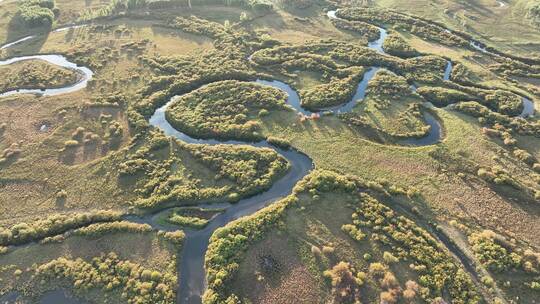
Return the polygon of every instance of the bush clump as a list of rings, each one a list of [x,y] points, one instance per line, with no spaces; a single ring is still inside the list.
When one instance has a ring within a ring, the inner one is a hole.
[[[268,143],[282,149],[286,150],[290,149],[291,145],[290,141],[286,140],[286,139],[270,136],[266,139]]]
[[[354,269],[352,269],[349,263],[344,262],[340,262],[331,269],[324,272],[324,274],[331,282],[333,299],[333,303],[360,303],[360,293],[359,289],[361,281],[353,274]]]
[[[193,228],[200,229],[204,228],[208,223],[209,222],[208,220],[197,217],[191,216],[185,216],[177,213],[173,213],[167,220],[169,223],[174,224],[180,226],[189,227]]]
[[[472,245],[472,249],[482,264],[486,266],[490,270],[494,272],[502,272],[519,266],[521,259],[517,254],[512,253],[502,245],[509,246],[503,237],[497,235],[492,231],[486,230],[480,233],[474,233],[469,236],[469,241]]]
[[[54,0],[24,0],[20,2],[18,10],[18,16],[26,26],[33,27],[51,27],[54,22],[55,16],[53,9],[55,8]]]
[[[182,246],[183,243],[185,239],[185,235],[183,231],[178,230],[176,231],[170,232],[160,231],[158,232],[158,236],[159,236],[178,246]]]
[[[88,237],[100,237],[107,234],[122,232],[141,233],[148,233],[152,231],[152,227],[147,224],[143,224],[135,223],[127,221],[115,221],[117,222],[99,223],[93,224],[82,228],[76,229],[73,233],[77,235]]]

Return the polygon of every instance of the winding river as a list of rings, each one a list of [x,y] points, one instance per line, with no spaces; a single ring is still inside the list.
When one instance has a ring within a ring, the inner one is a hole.
[[[69,61],[68,59],[61,55],[34,55],[30,56],[26,56],[13,58],[6,60],[0,62],[0,66],[9,65],[14,63],[32,60],[42,60],[57,66],[65,68],[78,72],[80,76],[79,80],[75,83],[64,87],[47,89],[19,89],[0,93],[0,98],[16,94],[36,94],[46,96],[65,94],[77,91],[86,87],[88,82],[93,77],[93,73],[88,67],[81,67],[74,63]]]
[[[213,219],[208,226],[201,230],[185,230],[186,236],[178,271],[179,275],[178,303],[193,304],[201,304],[201,297],[206,287],[204,265],[204,259],[211,235],[217,228],[222,227],[234,220],[253,213],[283,197],[291,193],[292,189],[297,182],[310,172],[313,167],[311,159],[305,155],[295,150],[283,150],[270,145],[265,140],[251,145],[258,147],[264,147],[272,149],[287,159],[291,164],[291,170],[267,191],[255,196],[244,199],[237,203],[229,206],[226,211]],[[157,110],[149,120],[151,125],[161,129],[165,134],[189,143],[214,145],[219,144],[247,144],[239,141],[223,141],[197,139],[177,130],[169,124],[165,117],[166,108],[175,101],[175,96],[167,104]],[[357,102],[364,99],[368,84],[380,67],[371,67],[365,74],[358,86],[356,92],[350,101],[340,106],[324,110],[339,113],[351,111]],[[256,83],[273,87],[282,90],[287,93],[287,103],[293,107],[299,114],[310,115],[314,113],[301,107],[300,98],[297,92],[285,83],[275,80],[257,80]],[[418,139],[411,139],[407,144],[416,145],[425,144],[432,144],[440,140],[440,123],[431,115],[427,114],[426,121],[433,123],[431,135]],[[382,46],[384,38],[370,44],[370,47],[384,53]],[[386,37],[386,31],[381,28],[381,37]]]
[[[270,148],[288,160],[292,168],[268,190],[257,195],[244,199],[234,204],[211,204],[212,207],[227,208],[218,215],[202,230],[185,229],[186,238],[182,251],[179,255],[181,261],[178,266],[179,282],[178,296],[177,303],[199,304],[206,287],[204,264],[204,260],[210,237],[216,229],[224,226],[234,220],[251,214],[290,194],[294,185],[311,171],[314,167],[312,160],[306,155],[293,149],[284,150],[271,145],[265,141],[250,143],[235,141],[204,140],[191,137],[173,128],[165,118],[165,113],[168,106],[178,98],[174,97],[164,106],[156,110],[149,121],[151,125],[162,130],[166,135],[171,136],[188,143],[215,145],[221,144],[238,145],[244,145],[248,144],[252,146]],[[82,77],[76,84],[60,88],[41,90],[26,89],[7,92],[0,94],[1,97],[19,93],[28,93],[48,95],[55,95],[73,92],[84,88],[93,75],[92,71],[84,67],[80,67],[71,62],[61,55],[37,55],[13,58],[0,62],[0,66],[31,59],[40,59],[59,66],[76,70],[81,73]],[[336,113],[350,112],[358,102],[364,99],[369,82],[381,67],[370,67],[359,84],[353,97],[350,101],[342,105],[324,110]],[[424,119],[432,128],[426,137],[406,139],[399,143],[406,145],[423,146],[437,143],[441,138],[441,126],[437,119],[427,111],[423,111]],[[259,84],[269,86],[285,91],[288,95],[287,101],[299,114],[310,115],[314,113],[301,107],[300,98],[297,92],[285,83],[275,80],[256,80]],[[46,294],[41,298],[40,303],[44,304],[63,303],[75,303],[63,290],[56,290]],[[159,213],[142,217],[131,215],[125,218],[134,222],[142,222],[151,224],[155,228],[166,230],[175,230],[179,228],[160,225],[156,221],[158,214],[169,211],[164,210]],[[379,28],[381,34],[378,39],[369,43],[369,47],[384,55],[383,43],[388,32],[384,29]],[[18,293],[10,293],[0,299],[0,303],[13,302],[18,297]],[[449,80],[452,69],[452,63],[448,62],[443,78]],[[30,36],[0,47],[7,48],[34,37]],[[336,11],[329,11],[327,17],[336,18]],[[411,86],[412,91],[416,90],[416,86]]]

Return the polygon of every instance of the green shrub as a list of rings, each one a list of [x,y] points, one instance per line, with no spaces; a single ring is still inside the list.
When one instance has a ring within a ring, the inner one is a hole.
[[[66,149],[78,147],[79,146],[79,142],[76,140],[68,140],[64,142],[64,146]]]
[[[391,252],[385,251],[383,254],[383,258],[385,262],[385,263],[389,264],[393,264],[399,262],[399,259],[392,254]]]
[[[535,158],[528,152],[524,150],[519,149],[515,149],[513,152],[514,156],[518,158],[520,160],[530,165],[533,165],[535,161]]]
[[[24,0],[19,3],[18,14],[19,18],[23,21],[25,25],[32,27],[44,26],[45,27],[51,27],[54,22],[55,16],[53,11],[54,7],[54,0]]]
[[[341,227],[342,231],[343,231],[349,234],[351,237],[352,238],[358,241],[365,239],[366,235],[359,229],[355,226],[354,225],[346,224]]]
[[[185,236],[184,232],[177,230],[178,231],[169,232],[159,231],[158,234],[161,237],[171,242],[177,246],[181,246],[184,242]]]

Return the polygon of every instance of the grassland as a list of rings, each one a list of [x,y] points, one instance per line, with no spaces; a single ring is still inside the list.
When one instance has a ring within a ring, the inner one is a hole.
[[[160,237],[154,232],[115,232],[110,230],[103,235],[90,236],[86,235],[64,236],[60,238],[55,238],[43,243],[31,245],[15,249],[2,255],[0,290],[5,291],[18,291],[27,299],[36,299],[45,291],[63,288],[70,290],[76,296],[87,300],[116,303],[122,303],[130,298],[143,300],[145,295],[141,286],[145,281],[152,282],[149,277],[131,278],[139,281],[136,286],[127,284],[129,270],[144,272],[155,272],[155,278],[159,276],[166,289],[161,291],[155,291],[156,297],[163,296],[170,301],[175,296],[176,274],[176,245]],[[128,272],[125,276],[114,272],[113,267],[127,267]],[[106,268],[98,268],[100,263],[109,264]],[[56,280],[50,280],[51,274]],[[113,282],[111,286],[107,286],[109,282]],[[84,267],[85,263],[92,263]]]
[[[470,48],[467,41],[429,27],[426,31],[386,21],[370,25],[361,20],[331,21],[323,10],[349,7],[349,3],[275,3],[275,10],[261,12],[250,7],[212,3],[164,8],[139,7],[91,20],[87,18],[107,5],[107,1],[57,0],[53,29],[84,21],[84,26],[57,31],[23,25],[17,15],[18,1],[0,1],[0,42],[12,42],[31,34],[36,37],[0,51],[1,58],[38,54],[62,54],[75,63],[91,68],[95,73],[85,89],[55,97],[23,94],[0,98],[0,264],[0,295],[17,290],[31,303],[48,291],[66,289],[76,296],[97,303],[175,303],[180,274],[182,231],[205,230],[221,211],[185,207],[202,203],[231,203],[263,193],[293,169],[283,153],[298,151],[312,158],[315,170],[296,186],[293,194],[252,216],[234,222],[214,233],[205,259],[209,289],[203,303],[326,303],[431,302],[441,298],[456,303],[509,302],[520,296],[523,303],[534,303],[539,294],[540,204],[540,125],[537,117],[517,118],[523,94],[539,108],[538,65],[492,56]],[[540,29],[529,19],[523,18],[530,1],[514,0],[501,7],[496,1],[406,1],[384,0],[369,4],[375,13],[389,8],[440,23],[467,34],[500,51],[531,59],[539,54]],[[24,88],[62,87],[77,80],[77,73],[34,60],[1,67],[0,91]],[[285,105],[283,92],[249,82],[259,78],[282,80],[299,93],[303,106],[313,110],[339,105],[350,99],[363,75],[372,65],[382,67],[368,85],[365,98],[349,113],[364,124],[354,125],[342,115],[301,116]],[[190,144],[164,135],[148,122],[154,112],[176,96],[165,117],[177,129],[195,138],[230,140],[264,140],[284,150],[248,146]],[[429,109],[441,121],[443,138],[436,144],[417,147],[402,145],[399,139],[425,136],[430,130],[422,116],[425,100],[452,106]],[[391,35],[385,47],[390,56],[363,47],[377,35],[374,25],[385,26]],[[149,226],[128,221],[150,215],[170,207]],[[114,217],[93,221],[83,213],[114,212]],[[441,78],[449,58],[455,66],[449,80]],[[175,235],[156,231],[155,225],[179,230]],[[85,219],[75,224],[65,218]],[[409,86],[419,84],[418,95]]]
[[[522,0],[505,2],[503,7],[498,1],[485,0],[470,2],[447,0],[436,3],[421,0],[407,1],[384,0],[376,2],[379,7],[398,8],[404,11],[446,24],[452,28],[467,31],[482,41],[493,45],[504,50],[516,52],[526,55],[537,52],[538,28],[531,20],[523,17],[527,15],[527,7],[534,1]]]

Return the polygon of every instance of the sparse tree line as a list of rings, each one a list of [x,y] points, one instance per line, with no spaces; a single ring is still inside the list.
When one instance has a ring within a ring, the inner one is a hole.
[[[0,246],[20,245],[52,236],[61,234],[69,230],[75,229],[87,226],[94,223],[103,222],[109,222],[121,220],[122,213],[111,211],[97,211],[95,212],[53,215],[47,218],[28,223],[21,222],[8,228],[0,228]]]
[[[102,154],[106,154],[110,150],[118,150],[122,144],[124,137],[124,127],[117,121],[112,119],[111,115],[100,115],[99,122],[100,127],[93,130],[89,130],[83,127],[77,127],[71,134],[71,138],[65,141],[58,151],[60,152],[62,156],[74,156],[77,152],[79,148],[88,149],[100,149]]]
[[[156,10],[176,8],[190,8],[194,6],[213,4],[231,6],[247,7],[258,13],[266,13],[273,10],[273,6],[270,1],[260,0],[114,0],[107,5],[107,6],[85,12],[84,18],[87,19],[101,18],[105,17],[121,15],[129,12],[146,9],[152,10]]]

